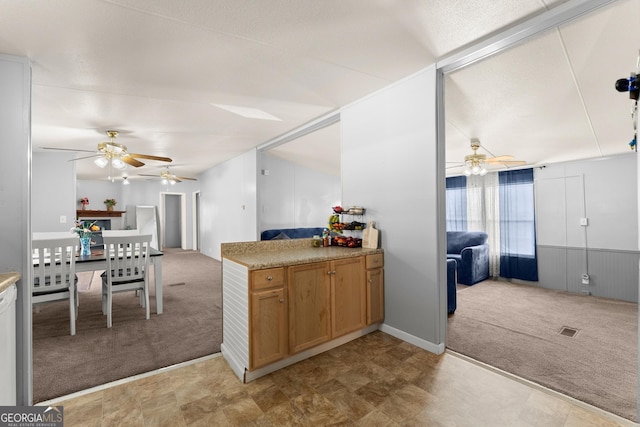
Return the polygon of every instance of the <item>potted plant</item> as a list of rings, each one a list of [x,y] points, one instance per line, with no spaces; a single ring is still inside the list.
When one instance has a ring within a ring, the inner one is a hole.
[[[114,207],[117,203],[115,199],[106,199],[104,202],[107,207],[108,212],[109,211],[113,211],[113,205]]]

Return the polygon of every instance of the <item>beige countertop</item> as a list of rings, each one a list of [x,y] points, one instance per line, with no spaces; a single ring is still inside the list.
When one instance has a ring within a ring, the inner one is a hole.
[[[222,257],[246,266],[251,270],[279,267],[325,261],[336,259],[362,256],[371,254],[382,253],[383,249],[349,248],[336,246],[315,248],[311,246],[311,239],[293,239],[284,241],[269,241],[222,244]]]
[[[18,281],[21,277],[20,273],[14,272],[9,272],[7,273],[0,273],[0,292],[3,292],[13,284]]]

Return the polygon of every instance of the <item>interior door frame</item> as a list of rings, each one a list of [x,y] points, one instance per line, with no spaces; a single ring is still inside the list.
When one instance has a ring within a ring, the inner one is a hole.
[[[545,32],[577,19],[619,0],[570,0],[562,4],[479,42],[475,43],[456,53],[440,59],[436,63],[436,95],[437,133],[438,177],[438,250],[442,255],[440,271],[446,272],[446,205],[445,172],[444,168],[446,157],[445,149],[446,145],[445,116],[445,78],[448,74],[500,53],[534,38]],[[440,313],[438,331],[446,347],[447,335],[447,278],[446,274],[439,275]],[[640,369],[640,358],[638,363]]]
[[[200,220],[201,216],[200,207],[201,206],[200,201],[200,190],[192,191],[192,249],[200,252]]]
[[[167,195],[180,197],[180,221],[181,243],[181,249],[185,250],[187,249],[186,216],[186,194],[182,192],[160,192],[159,197],[160,197],[159,204],[160,229],[159,244],[160,250],[164,249],[165,240],[166,222],[165,224],[166,216],[166,211],[165,213],[166,205],[165,198]]]

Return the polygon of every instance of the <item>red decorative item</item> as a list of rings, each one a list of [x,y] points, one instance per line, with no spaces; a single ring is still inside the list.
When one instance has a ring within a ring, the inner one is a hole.
[[[85,210],[86,205],[90,204],[89,203],[89,199],[86,197],[82,197],[84,198],[80,199],[80,203],[82,204],[82,210]]]

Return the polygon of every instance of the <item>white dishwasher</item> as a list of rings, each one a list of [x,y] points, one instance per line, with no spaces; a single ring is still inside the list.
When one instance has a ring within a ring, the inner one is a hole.
[[[12,284],[9,288],[0,293],[0,382],[3,386],[0,389],[0,406],[16,406],[16,313],[15,305],[17,294],[16,284]]]

